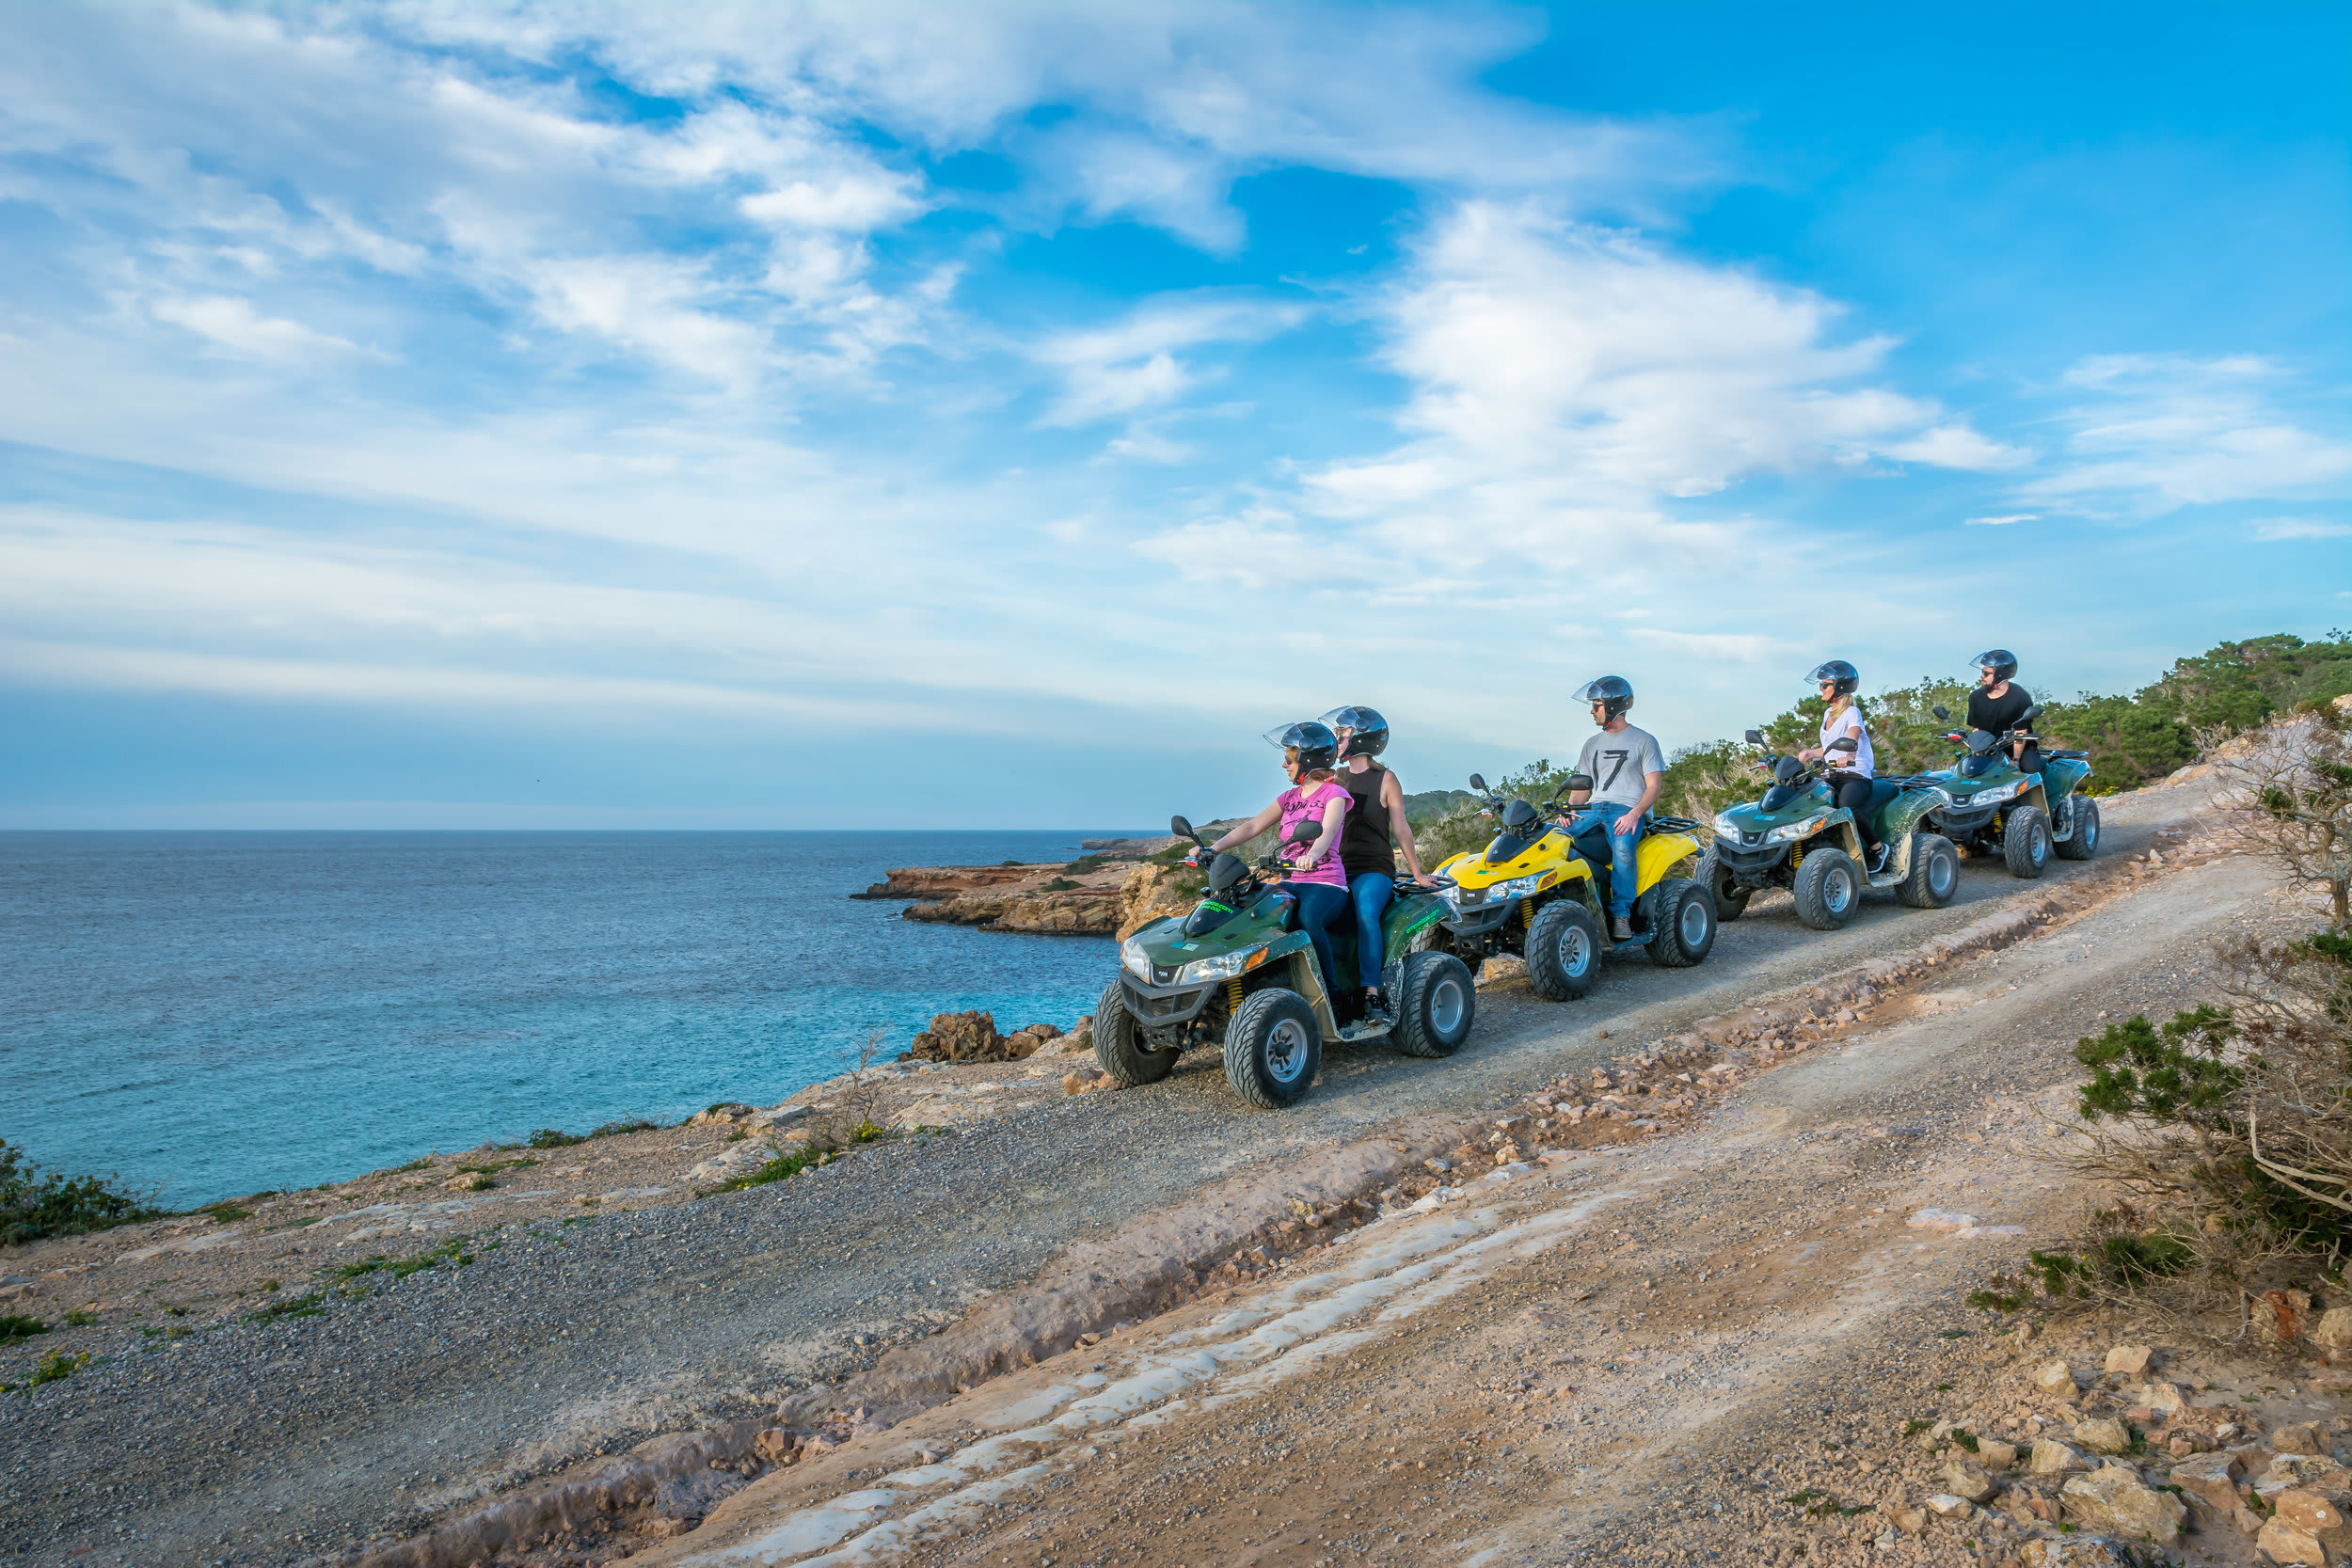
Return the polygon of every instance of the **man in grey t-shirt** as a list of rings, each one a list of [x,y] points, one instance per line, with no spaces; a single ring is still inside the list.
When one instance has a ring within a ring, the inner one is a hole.
[[[1576,769],[1596,781],[1590,794],[1571,794],[1570,806],[1580,808],[1570,819],[1569,832],[1588,847],[1605,835],[1611,885],[1609,901],[1613,942],[1630,940],[1629,915],[1637,892],[1636,852],[1641,829],[1661,792],[1665,763],[1658,740],[1647,732],[1631,726],[1624,717],[1635,699],[1630,684],[1618,676],[1604,676],[1588,684],[1581,693],[1601,731],[1585,742]],[[1604,857],[1588,850],[1588,858],[1597,863]]]

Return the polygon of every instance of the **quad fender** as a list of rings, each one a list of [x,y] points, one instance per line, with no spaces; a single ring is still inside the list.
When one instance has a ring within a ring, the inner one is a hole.
[[[1301,936],[1301,947],[1294,950],[1288,956],[1289,988],[1306,1000],[1313,1011],[1325,1039],[1340,1038],[1340,1028],[1328,995],[1323,987],[1319,966],[1310,944]]]
[[[2055,817],[2050,809],[2050,802],[2042,781],[2038,776],[2034,776],[2033,781],[2026,790],[2008,803],[2008,810],[2026,805],[2039,806],[2042,811],[2045,817],[2054,821]]]
[[[1890,845],[1907,842],[1920,823],[1944,803],[1943,800],[1928,791],[1913,789],[1903,791],[1883,808],[1879,816],[1880,838]]]
[[[2058,800],[2076,791],[2092,771],[2088,760],[2071,758],[2045,758],[2042,777],[2049,800]]]
[[[1649,833],[1639,842],[1637,849],[1637,891],[1645,892],[1666,877],[1675,865],[1699,853],[1702,847],[1695,838],[1685,832]]]
[[[1414,894],[1392,901],[1383,916],[1383,970],[1397,963],[1405,954],[1430,945],[1420,940],[1424,932],[1439,925],[1450,911],[1442,900],[1430,894]],[[1358,932],[1358,939],[1360,943],[1363,933]]]

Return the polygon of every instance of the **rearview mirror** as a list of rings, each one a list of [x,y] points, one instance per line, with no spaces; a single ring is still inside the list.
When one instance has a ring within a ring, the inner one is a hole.
[[[1171,831],[1176,836],[1198,839],[1194,830],[1185,816],[1179,815],[1171,818]]]
[[[1469,782],[1472,789],[1482,793],[1486,793],[1487,786],[1481,773],[1474,772],[1470,775]]]
[[[1286,836],[1284,842],[1294,844],[1311,844],[1322,835],[1323,828],[1322,819],[1310,817],[1297,822]]]
[[[1831,743],[1827,749],[1832,752],[1839,752],[1851,753],[1858,751],[1858,742],[1853,736],[1844,736]]]
[[[2039,704],[2029,705],[2020,717],[2019,722],[2021,726],[2027,725],[2036,720],[2042,710]]]
[[[1951,716],[1948,709],[1941,705],[1933,705],[1930,710],[1938,721],[1948,721]]]
[[[1595,782],[1591,775],[1581,773],[1570,774],[1564,786],[1566,791],[1572,793],[1580,792],[1588,793],[1594,789]]]
[[[1765,744],[1765,737],[1759,730],[1752,728],[1744,731],[1744,737],[1747,743],[1760,746]]]

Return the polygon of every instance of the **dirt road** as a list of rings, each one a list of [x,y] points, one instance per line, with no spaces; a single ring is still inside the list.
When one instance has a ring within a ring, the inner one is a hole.
[[[1993,1224],[2052,1222],[1983,1139],[2069,1073],[2063,1052],[2099,1011],[2191,994],[2202,928],[2263,907],[2260,877],[2234,863],[2156,881],[2080,926],[1979,963],[1918,1014],[1763,1077],[1695,1132],[1595,1155],[1368,1230],[1266,1291],[1151,1319],[1091,1351],[1018,1370],[835,1454],[759,1479],[648,1561],[698,1560],[787,1530],[782,1562],[833,1550],[975,1560],[1307,1561],[1334,1549],[1396,1561],[1556,1560],[1581,1543],[1665,1528],[1653,1497],[1723,1430],[1771,1449],[1775,1399],[1877,1381],[1884,1338],[1953,1322],[1953,1295],[2004,1243],[1922,1240],[1900,1222],[1916,1206],[1975,1207]],[[1205,1058],[1152,1089],[1039,1105],[955,1135],[879,1148],[785,1186],[509,1236],[465,1271],[431,1271],[315,1318],[241,1325],[151,1351],[133,1339],[72,1378],[0,1403],[0,1562],[329,1562],[459,1513],[512,1484],[668,1433],[769,1419],[780,1393],[845,1379],[948,1323],[1019,1319],[1027,1287],[1056,1257],[1108,1257],[1211,1192],[1328,1196],[1429,1125],[1499,1104],[1777,988],[1905,948],[2075,875],[2027,885],[1978,863],[1953,910],[1921,913],[1874,899],[1851,928],[1824,937],[1760,900],[1695,973],[1615,964],[1588,1003],[1565,1008],[1488,992],[1472,1049],[1443,1064],[1334,1052],[1315,1099],[1282,1117],[1242,1111]],[[2167,789],[2114,802],[2106,855],[2125,857],[2195,809],[2195,791]],[[942,1473],[883,1483],[930,1443]],[[1085,1415],[1043,1445],[1002,1435]],[[1787,1440],[1819,1441],[1819,1412]],[[932,1518],[969,1533],[925,1536]]]
[[[2080,1075],[2067,1050],[2105,1014],[2186,1003],[2210,937],[2273,912],[2269,880],[2256,865],[2229,860],[2147,886],[1910,997],[1887,1021],[1760,1078],[1701,1127],[1469,1189],[1459,1200],[1367,1227],[1316,1257],[1310,1272],[1189,1307],[1008,1377],[887,1433],[754,1483],[691,1535],[633,1562],[1415,1563],[1756,1561],[1873,1554],[1883,1517],[1806,1514],[1811,1497],[1869,1500],[1893,1433],[1947,1402],[1935,1384],[1984,1320],[1961,1299],[2037,1236],[2051,1240],[2076,1217],[2047,1169],[2022,1157]],[[1924,1209],[1963,1212],[1981,1223],[1966,1238],[1905,1223]],[[1895,1547],[1898,1558],[1975,1559],[1956,1534]]]

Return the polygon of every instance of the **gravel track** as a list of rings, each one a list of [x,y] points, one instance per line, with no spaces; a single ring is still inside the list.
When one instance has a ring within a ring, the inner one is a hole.
[[[1915,912],[1875,895],[1847,930],[1826,936],[1798,927],[1782,895],[1756,901],[1694,972],[1613,959],[1591,999],[1555,1007],[1511,985],[1485,992],[1472,1045],[1446,1063],[1341,1047],[1327,1053],[1324,1085],[1304,1107],[1278,1117],[1239,1107],[1209,1053],[1196,1052],[1165,1085],[1040,1105],[964,1131],[873,1148],[783,1185],[626,1214],[508,1227],[476,1237],[472,1267],[421,1273],[354,1300],[331,1298],[325,1316],[225,1328],[161,1343],[126,1335],[90,1347],[107,1358],[59,1383],[0,1399],[0,1563],[299,1563],[406,1534],[496,1489],[645,1436],[766,1412],[785,1386],[836,1378],[959,1314],[983,1294],[1018,1289],[1072,1242],[1106,1236],[1218,1180],[1335,1148],[1403,1117],[1472,1110],[1775,990],[1917,943],[2083,869],[2057,862],[2044,884],[2015,882],[1994,863],[1968,862],[1952,908]],[[2195,791],[2175,788],[2110,800],[2103,859],[2126,854],[2193,808]]]

